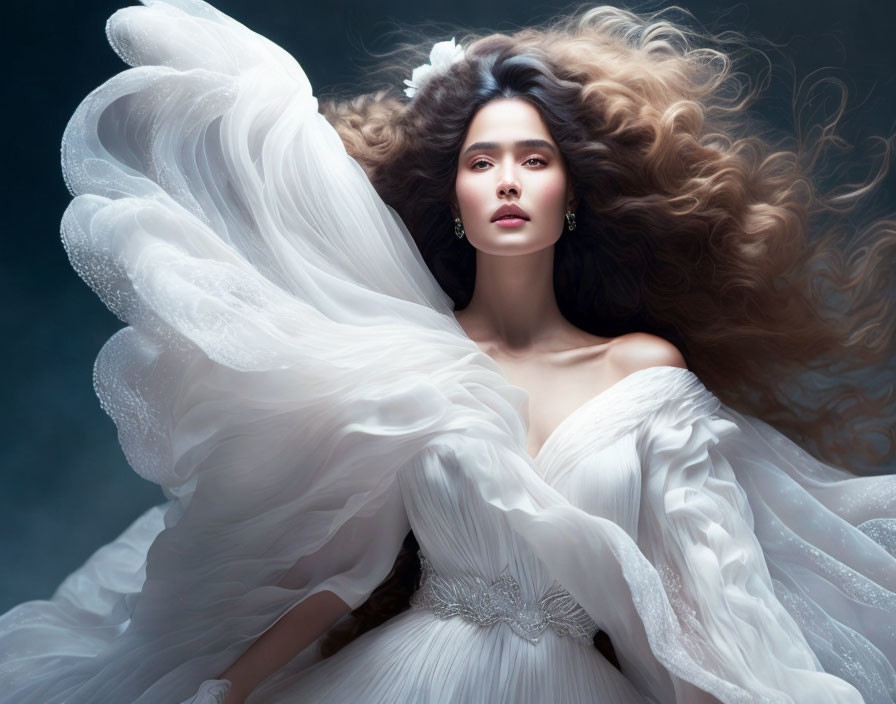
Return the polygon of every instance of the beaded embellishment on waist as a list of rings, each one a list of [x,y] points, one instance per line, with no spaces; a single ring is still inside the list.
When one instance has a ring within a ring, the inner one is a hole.
[[[547,593],[536,601],[523,600],[521,585],[506,572],[489,584],[481,576],[468,574],[450,578],[437,575],[421,551],[422,578],[420,588],[411,596],[411,604],[431,610],[440,618],[445,619],[457,616],[481,626],[488,626],[500,622],[508,624],[513,631],[534,645],[548,626],[559,636],[572,637],[591,645],[599,628],[587,613],[560,584],[555,583]]]

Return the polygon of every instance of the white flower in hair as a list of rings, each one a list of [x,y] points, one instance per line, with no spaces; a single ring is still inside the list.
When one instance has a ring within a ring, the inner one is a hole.
[[[414,96],[424,83],[434,75],[445,71],[453,64],[464,58],[464,50],[462,46],[455,43],[455,37],[448,41],[435,43],[430,54],[430,63],[422,65],[414,69],[410,80],[405,78],[404,82],[408,87],[404,92],[410,99]]]

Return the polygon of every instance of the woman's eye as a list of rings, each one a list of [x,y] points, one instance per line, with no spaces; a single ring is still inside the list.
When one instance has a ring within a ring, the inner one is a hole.
[[[481,159],[472,163],[471,166],[474,170],[482,170],[489,165],[489,162],[483,159]],[[532,165],[532,161],[537,165],[546,165],[547,163],[545,160],[538,157],[530,157],[523,162],[527,165]],[[485,165],[483,166],[480,169],[480,165]]]

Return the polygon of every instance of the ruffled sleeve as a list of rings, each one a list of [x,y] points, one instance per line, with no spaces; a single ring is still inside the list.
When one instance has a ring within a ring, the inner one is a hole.
[[[640,549],[657,570],[682,632],[681,644],[703,672],[689,683],[673,676],[677,702],[704,701],[695,684],[724,701],[801,702],[886,702],[896,693],[896,679],[891,664],[875,644],[892,651],[894,604],[894,559],[859,530],[844,531],[843,521],[832,511],[820,511],[810,495],[787,476],[780,466],[796,461],[805,467],[821,464],[793,445],[789,458],[766,442],[758,442],[753,423],[726,408],[697,382],[689,392],[665,399],[641,430],[639,445],[642,467],[641,509],[637,540]],[[865,583],[864,597],[820,593],[809,603],[824,615],[829,637],[852,635],[853,653],[841,652],[839,663],[828,657],[817,632],[808,631],[808,623],[822,624],[817,614],[799,613],[796,600],[783,605],[778,594],[806,593],[796,585],[813,589],[834,588]],[[802,544],[785,547],[780,523],[771,523],[767,501],[760,499],[759,486],[767,492],[787,492],[774,501],[788,523],[804,527]],[[848,562],[824,581],[808,560],[798,565],[803,549],[810,555],[825,549]],[[763,510],[759,518],[769,553],[777,559],[778,581],[772,579],[751,502]],[[891,490],[891,483],[883,477],[875,480],[881,493]],[[749,496],[738,480],[738,473],[749,483],[753,496]],[[848,543],[858,552],[850,557],[843,548]],[[871,505],[866,503],[865,517],[871,518]],[[785,578],[792,590],[780,589]],[[830,540],[839,533],[840,546]],[[766,425],[766,432],[781,436]]]

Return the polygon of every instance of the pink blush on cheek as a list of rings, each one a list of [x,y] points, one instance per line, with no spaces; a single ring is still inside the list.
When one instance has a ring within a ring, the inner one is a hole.
[[[565,201],[566,185],[560,180],[554,181],[552,180],[545,184],[543,188],[540,190],[538,199],[539,209],[543,212],[556,208],[565,213]]]

